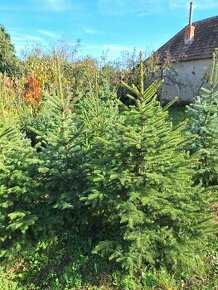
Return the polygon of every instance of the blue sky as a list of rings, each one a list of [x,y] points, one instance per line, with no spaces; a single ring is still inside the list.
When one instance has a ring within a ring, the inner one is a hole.
[[[154,50],[162,45],[186,25],[188,21],[189,0],[0,0],[0,24],[4,26],[10,35],[18,55],[21,55],[21,51],[27,46],[34,44],[40,44],[46,46],[53,44],[63,37],[73,43],[79,38],[81,41],[80,54],[98,57],[107,52],[108,58],[115,58],[120,56],[120,52],[137,50],[149,51]],[[194,3],[193,22],[204,18],[218,15],[218,0],[195,0]]]

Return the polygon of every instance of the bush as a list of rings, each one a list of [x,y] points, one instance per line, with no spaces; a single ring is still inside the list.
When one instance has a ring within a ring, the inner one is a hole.
[[[13,45],[11,42],[10,36],[6,31],[4,27],[0,25],[0,71],[1,73],[5,73],[9,76],[11,77],[17,75],[19,71],[19,68],[18,61],[15,55],[15,50]]]

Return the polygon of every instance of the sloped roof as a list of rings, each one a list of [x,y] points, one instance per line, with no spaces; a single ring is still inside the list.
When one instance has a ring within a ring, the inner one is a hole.
[[[209,18],[199,21],[195,22],[191,25],[195,26],[195,33],[194,38],[189,44],[185,44],[184,40],[185,32],[187,26],[179,32],[164,45],[158,49],[156,53],[160,56],[160,60],[164,61],[165,59],[169,58],[173,61],[186,61],[211,58],[215,48],[218,48],[218,16],[213,17]]]

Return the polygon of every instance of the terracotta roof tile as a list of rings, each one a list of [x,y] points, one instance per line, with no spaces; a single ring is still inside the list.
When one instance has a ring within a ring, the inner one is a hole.
[[[213,17],[209,18],[199,21],[195,22],[191,25],[195,26],[195,34],[193,39],[189,44],[185,44],[184,40],[186,27],[184,28],[172,38],[168,42],[158,49],[156,53],[159,55],[161,60],[163,60],[169,57],[174,61],[186,61],[200,59],[211,58],[215,48],[218,48],[218,16]]]

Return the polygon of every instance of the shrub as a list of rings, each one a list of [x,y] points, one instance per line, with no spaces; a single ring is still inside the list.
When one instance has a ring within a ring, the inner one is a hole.
[[[9,76],[11,77],[16,75],[18,73],[19,69],[18,65],[18,61],[15,55],[15,50],[13,45],[11,42],[10,36],[6,31],[4,27],[0,25],[0,71],[1,73],[5,73]]]

